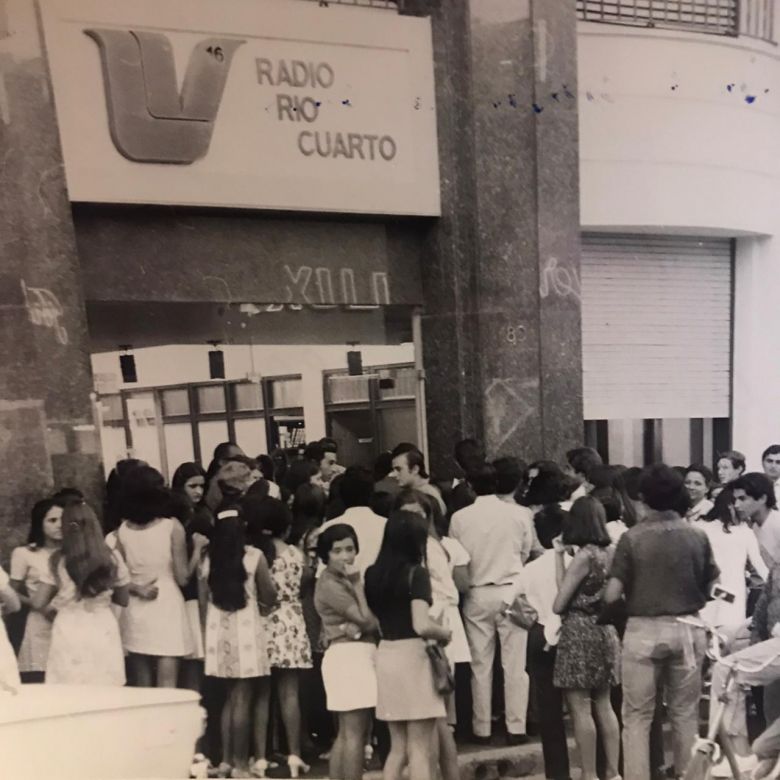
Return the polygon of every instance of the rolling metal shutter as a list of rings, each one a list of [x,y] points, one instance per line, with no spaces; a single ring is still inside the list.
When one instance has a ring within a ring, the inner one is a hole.
[[[727,239],[592,234],[583,236],[581,277],[582,301],[584,410],[586,419],[719,418],[730,415],[731,315],[732,282],[731,242]]]

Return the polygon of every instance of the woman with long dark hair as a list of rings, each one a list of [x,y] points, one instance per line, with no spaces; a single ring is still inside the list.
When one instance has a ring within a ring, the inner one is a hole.
[[[583,780],[598,780],[596,769],[596,731],[594,716],[604,745],[607,778],[618,778],[620,739],[619,725],[610,698],[611,688],[619,683],[620,644],[615,626],[598,624],[598,619],[603,607],[603,595],[611,562],[611,541],[607,532],[604,508],[597,499],[588,496],[577,499],[563,521],[561,539],[555,543],[558,592],[553,607],[554,612],[563,616],[554,670],[554,686],[563,689],[574,726],[575,737],[580,752]],[[567,566],[564,558],[567,549],[572,556],[572,562]]]
[[[188,566],[188,581],[181,589],[183,595],[193,641],[193,653],[182,660],[181,680],[184,687],[200,692],[202,684],[204,661],[203,628],[200,615],[197,575],[197,568],[200,563],[213,531],[213,516],[204,501],[206,474],[199,464],[192,462],[184,462],[175,470],[171,483],[172,493],[178,500],[180,511],[176,513],[184,526]]]
[[[302,551],[287,542],[291,526],[291,514],[287,506],[277,499],[267,498],[246,498],[242,504],[247,526],[247,537],[250,543],[260,549],[265,555],[277,593],[277,601],[265,620],[272,673],[277,689],[289,748],[288,765],[293,778],[310,769],[301,759],[301,717],[299,699],[299,677],[301,670],[312,668],[312,654],[303,613],[301,598],[301,587],[305,564]],[[258,696],[255,722],[256,758],[264,761],[269,714],[267,697]]]
[[[752,529],[741,521],[735,509],[732,489],[726,487],[718,495],[711,510],[694,524],[705,532],[710,542],[715,560],[721,572],[719,585],[735,595],[732,603],[719,599],[710,600],[701,612],[702,618],[711,624],[728,629],[734,629],[745,623],[747,612],[747,592],[745,573],[748,561],[762,580],[767,581],[768,569],[761,555],[757,539]]]
[[[41,611],[51,604],[57,611],[52,630],[52,636],[46,671],[46,683],[122,686],[125,682],[124,656],[117,619],[111,609],[111,601],[124,607],[128,602],[129,573],[120,557],[110,550],[104,539],[99,521],[90,507],[83,502],[66,505],[62,517],[63,538],[61,549],[52,555],[49,570],[42,578],[32,600],[32,608]]]
[[[51,555],[62,547],[62,526],[61,521],[65,502],[58,499],[43,499],[34,505],[31,512],[31,521],[27,545],[15,548],[11,556],[10,575],[11,586],[19,593],[21,604],[29,606],[42,578],[49,570]],[[24,634],[18,657],[18,664],[22,681],[26,683],[43,682],[51,637],[53,611],[49,614],[32,609],[27,616]]]
[[[377,654],[377,718],[388,722],[391,738],[391,747],[384,769],[385,780],[400,780],[408,758],[409,776],[415,780],[430,780],[432,767],[429,754],[436,721],[446,717],[445,698],[436,690],[431,665],[426,650],[426,641],[431,640],[445,645],[450,641],[451,632],[430,618],[429,611],[432,605],[431,579],[423,565],[428,533],[416,512],[393,511],[387,523],[376,563],[367,570],[365,577],[367,603],[379,621],[382,635]]]
[[[117,548],[127,563],[133,585],[129,603],[123,619],[123,639],[135,685],[141,687],[176,687],[180,660],[192,654],[194,643],[181,588],[187,584],[189,577],[185,532],[180,522],[171,516],[172,502],[170,491],[165,488],[162,476],[153,468],[147,466],[134,469],[124,479],[120,508],[123,520],[116,534]]]
[[[226,680],[226,696],[221,715],[222,761],[220,766],[223,776],[249,777],[250,711],[254,686],[265,689],[270,685],[270,670],[265,629],[259,612],[259,602],[270,608],[277,595],[261,550],[246,544],[241,509],[236,506],[221,511],[217,517],[207,555],[201,565],[199,583],[199,599],[206,629],[205,645],[206,649],[205,674]]]
[[[589,470],[587,480],[591,487],[590,493],[597,490],[610,489],[619,497],[621,508],[620,518],[627,528],[633,527],[638,522],[638,516],[634,505],[628,493],[623,475],[625,468],[607,465],[596,466]]]

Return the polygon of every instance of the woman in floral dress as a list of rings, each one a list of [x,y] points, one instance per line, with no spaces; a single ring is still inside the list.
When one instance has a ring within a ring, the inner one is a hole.
[[[249,497],[244,500],[244,513],[247,524],[247,537],[251,544],[259,548],[265,555],[277,593],[276,605],[266,617],[268,649],[273,678],[276,685],[289,749],[288,763],[292,777],[297,777],[300,771],[308,771],[308,766],[301,760],[301,716],[299,702],[299,675],[301,670],[312,668],[312,653],[305,623],[301,598],[301,583],[304,573],[305,563],[302,551],[286,542],[292,523],[291,512],[283,502],[269,497],[257,498]],[[256,714],[257,751],[265,744],[269,713],[267,703],[260,701]]]
[[[611,687],[619,684],[619,641],[616,629],[611,625],[600,625],[598,619],[603,607],[603,596],[612,555],[611,542],[606,526],[605,509],[596,498],[584,497],[577,500],[564,520],[560,539],[554,540],[558,592],[553,607],[554,612],[563,616],[553,675],[554,687],[563,689],[572,719],[582,764],[582,780],[599,780],[596,771],[596,746],[597,732],[593,719],[598,725],[598,734],[603,742],[606,761],[606,778],[617,780],[620,739],[618,722],[610,700]],[[566,567],[565,552],[572,556],[572,562]]]

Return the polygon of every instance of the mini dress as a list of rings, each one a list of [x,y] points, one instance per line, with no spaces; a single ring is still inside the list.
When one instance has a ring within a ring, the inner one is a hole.
[[[246,546],[243,562],[247,577],[245,584],[246,604],[242,609],[230,612],[214,605],[209,597],[206,618],[205,641],[205,673],[210,676],[233,679],[267,676],[270,672],[265,626],[259,611],[257,590],[255,577],[262,553],[258,548]],[[200,566],[200,576],[208,581],[210,562],[207,556]]]
[[[270,573],[277,590],[277,601],[275,607],[264,620],[267,630],[269,660],[271,667],[282,669],[312,669],[312,658],[311,645],[308,637],[301,598],[301,586],[305,563],[302,551],[291,545],[286,545],[285,550],[276,556],[270,568]]]
[[[45,672],[52,632],[52,621],[40,612],[31,609],[28,613],[23,638],[18,657],[19,672]],[[11,580],[22,582],[29,596],[33,596],[43,575],[48,572],[52,551],[46,547],[28,546],[14,548],[11,558],[10,575]]]
[[[597,621],[603,605],[603,595],[608,575],[608,549],[594,545],[587,545],[581,549],[586,551],[589,558],[589,572],[581,582],[563,615],[553,675],[553,683],[556,688],[580,690],[595,690],[620,684],[620,644],[616,628],[611,625],[598,625]]]
[[[174,525],[180,521],[172,518],[159,518],[142,527],[131,526],[124,520],[117,532],[117,548],[123,556],[129,569],[131,581],[136,584],[150,584],[153,580],[158,589],[158,596],[151,601],[131,595],[123,617],[123,641],[127,652],[155,656],[185,657],[193,653],[195,646],[183,596],[174,576],[172,553],[172,537]]]
[[[411,617],[411,601],[420,599],[432,605],[431,584],[428,572],[421,566],[402,570],[394,587],[379,594],[373,583],[377,570],[372,566],[366,571],[366,592],[369,606],[379,620],[382,636],[376,656],[377,697],[376,716],[379,720],[394,722],[446,717],[445,699],[435,688],[431,663],[427,653],[425,641],[414,632]]]

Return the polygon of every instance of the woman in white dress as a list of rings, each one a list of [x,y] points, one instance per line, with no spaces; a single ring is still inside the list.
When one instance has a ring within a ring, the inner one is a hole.
[[[194,643],[181,589],[187,582],[189,575],[184,528],[178,520],[167,516],[172,505],[171,497],[159,472],[149,466],[141,466],[130,472],[124,480],[120,509],[123,520],[117,532],[117,550],[121,553],[129,568],[131,581],[130,600],[123,618],[123,642],[128,655],[133,684],[139,687],[176,687],[180,660],[194,652]]]
[[[713,509],[705,516],[694,523],[708,535],[716,562],[721,572],[719,585],[735,595],[732,603],[719,599],[708,602],[701,614],[704,621],[728,630],[737,628],[745,622],[747,605],[746,567],[748,560],[763,581],[767,578],[767,567],[763,560],[755,534],[748,525],[740,521],[735,509],[731,490],[727,487],[717,496]]]
[[[685,473],[685,487],[691,500],[691,507],[686,514],[686,518],[691,522],[701,520],[713,507],[713,502],[708,498],[713,481],[712,472],[707,467],[700,464],[688,466]]]
[[[52,499],[43,499],[35,504],[31,512],[31,523],[27,545],[15,548],[11,557],[10,574],[11,584],[19,594],[22,604],[29,606],[41,580],[48,573],[51,555],[62,546],[62,518],[64,501]],[[18,664],[22,680],[26,683],[43,682],[51,639],[53,616],[50,609],[45,612],[31,610],[28,614],[22,643],[19,651]]]

